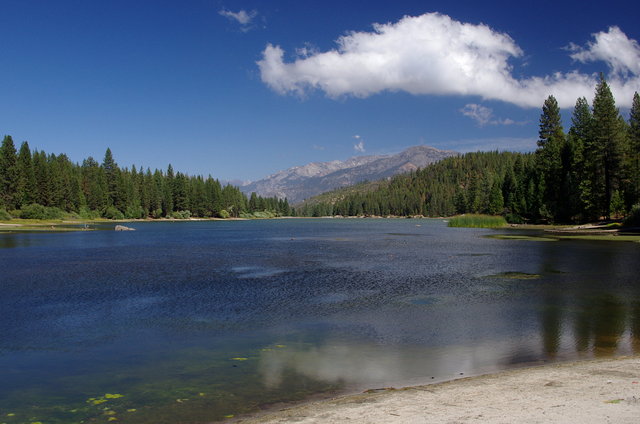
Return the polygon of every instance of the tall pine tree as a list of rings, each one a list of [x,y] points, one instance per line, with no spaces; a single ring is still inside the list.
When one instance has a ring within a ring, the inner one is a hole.
[[[610,206],[613,193],[619,187],[622,169],[621,164],[624,135],[620,123],[620,115],[615,105],[615,101],[610,89],[601,73],[596,89],[593,105],[593,118],[590,135],[585,144],[584,152],[585,174],[588,184],[588,191],[585,196],[588,208],[593,214],[593,219],[603,216],[607,219],[610,215]]]
[[[18,192],[19,184],[19,177],[17,163],[17,156],[15,146],[12,137],[8,135],[4,137],[0,150],[0,205],[10,210],[15,209],[19,206],[19,196]]]
[[[19,183],[18,184],[18,191],[20,194],[19,201],[20,207],[34,203],[36,198],[36,182],[31,151],[27,142],[25,140],[21,145],[18,156],[17,163]]]
[[[536,152],[536,160],[541,178],[542,199],[543,203],[547,205],[548,212],[553,216],[558,216],[563,207],[564,200],[562,194],[562,190],[565,185],[565,177],[563,157],[566,145],[566,140],[562,125],[560,111],[557,101],[554,96],[549,96],[545,101],[542,109],[542,113],[540,118],[538,148]]]
[[[628,154],[629,178],[630,182],[629,187],[629,192],[630,203],[640,202],[640,95],[636,92],[635,92],[630,113],[628,136],[629,145]]]

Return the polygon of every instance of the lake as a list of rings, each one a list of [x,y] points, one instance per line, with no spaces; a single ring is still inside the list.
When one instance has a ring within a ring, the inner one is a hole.
[[[290,219],[286,220],[131,223],[136,232],[95,231],[64,233],[0,234],[0,423],[203,423],[233,417],[283,403],[375,388],[421,384],[548,362],[640,353],[640,243],[623,242],[506,240],[489,237],[498,234],[540,234],[535,231],[448,228],[443,220],[411,219]]]

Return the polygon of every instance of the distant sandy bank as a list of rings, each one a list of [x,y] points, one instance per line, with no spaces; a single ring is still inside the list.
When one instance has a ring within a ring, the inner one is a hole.
[[[556,364],[508,371],[484,376],[465,378],[438,384],[352,395],[324,401],[315,402],[281,410],[267,415],[238,420],[243,423],[478,423],[597,423],[638,424],[640,420],[640,356]]]

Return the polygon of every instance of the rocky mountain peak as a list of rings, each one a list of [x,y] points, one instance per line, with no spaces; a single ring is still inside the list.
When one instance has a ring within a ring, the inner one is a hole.
[[[314,162],[280,171],[260,180],[252,182],[241,187],[242,191],[248,194],[255,191],[260,196],[287,198],[291,204],[296,204],[305,199],[323,192],[350,185],[367,180],[373,181],[401,173],[413,171],[450,156],[457,155],[457,152],[440,150],[429,146],[420,145],[411,147],[397,154],[391,155],[378,155],[356,156],[343,161],[337,160],[326,162]]]

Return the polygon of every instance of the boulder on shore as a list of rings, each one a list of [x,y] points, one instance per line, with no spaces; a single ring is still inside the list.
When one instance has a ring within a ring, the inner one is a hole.
[[[121,225],[116,225],[115,227],[115,231],[136,231],[134,230],[136,229]]]

